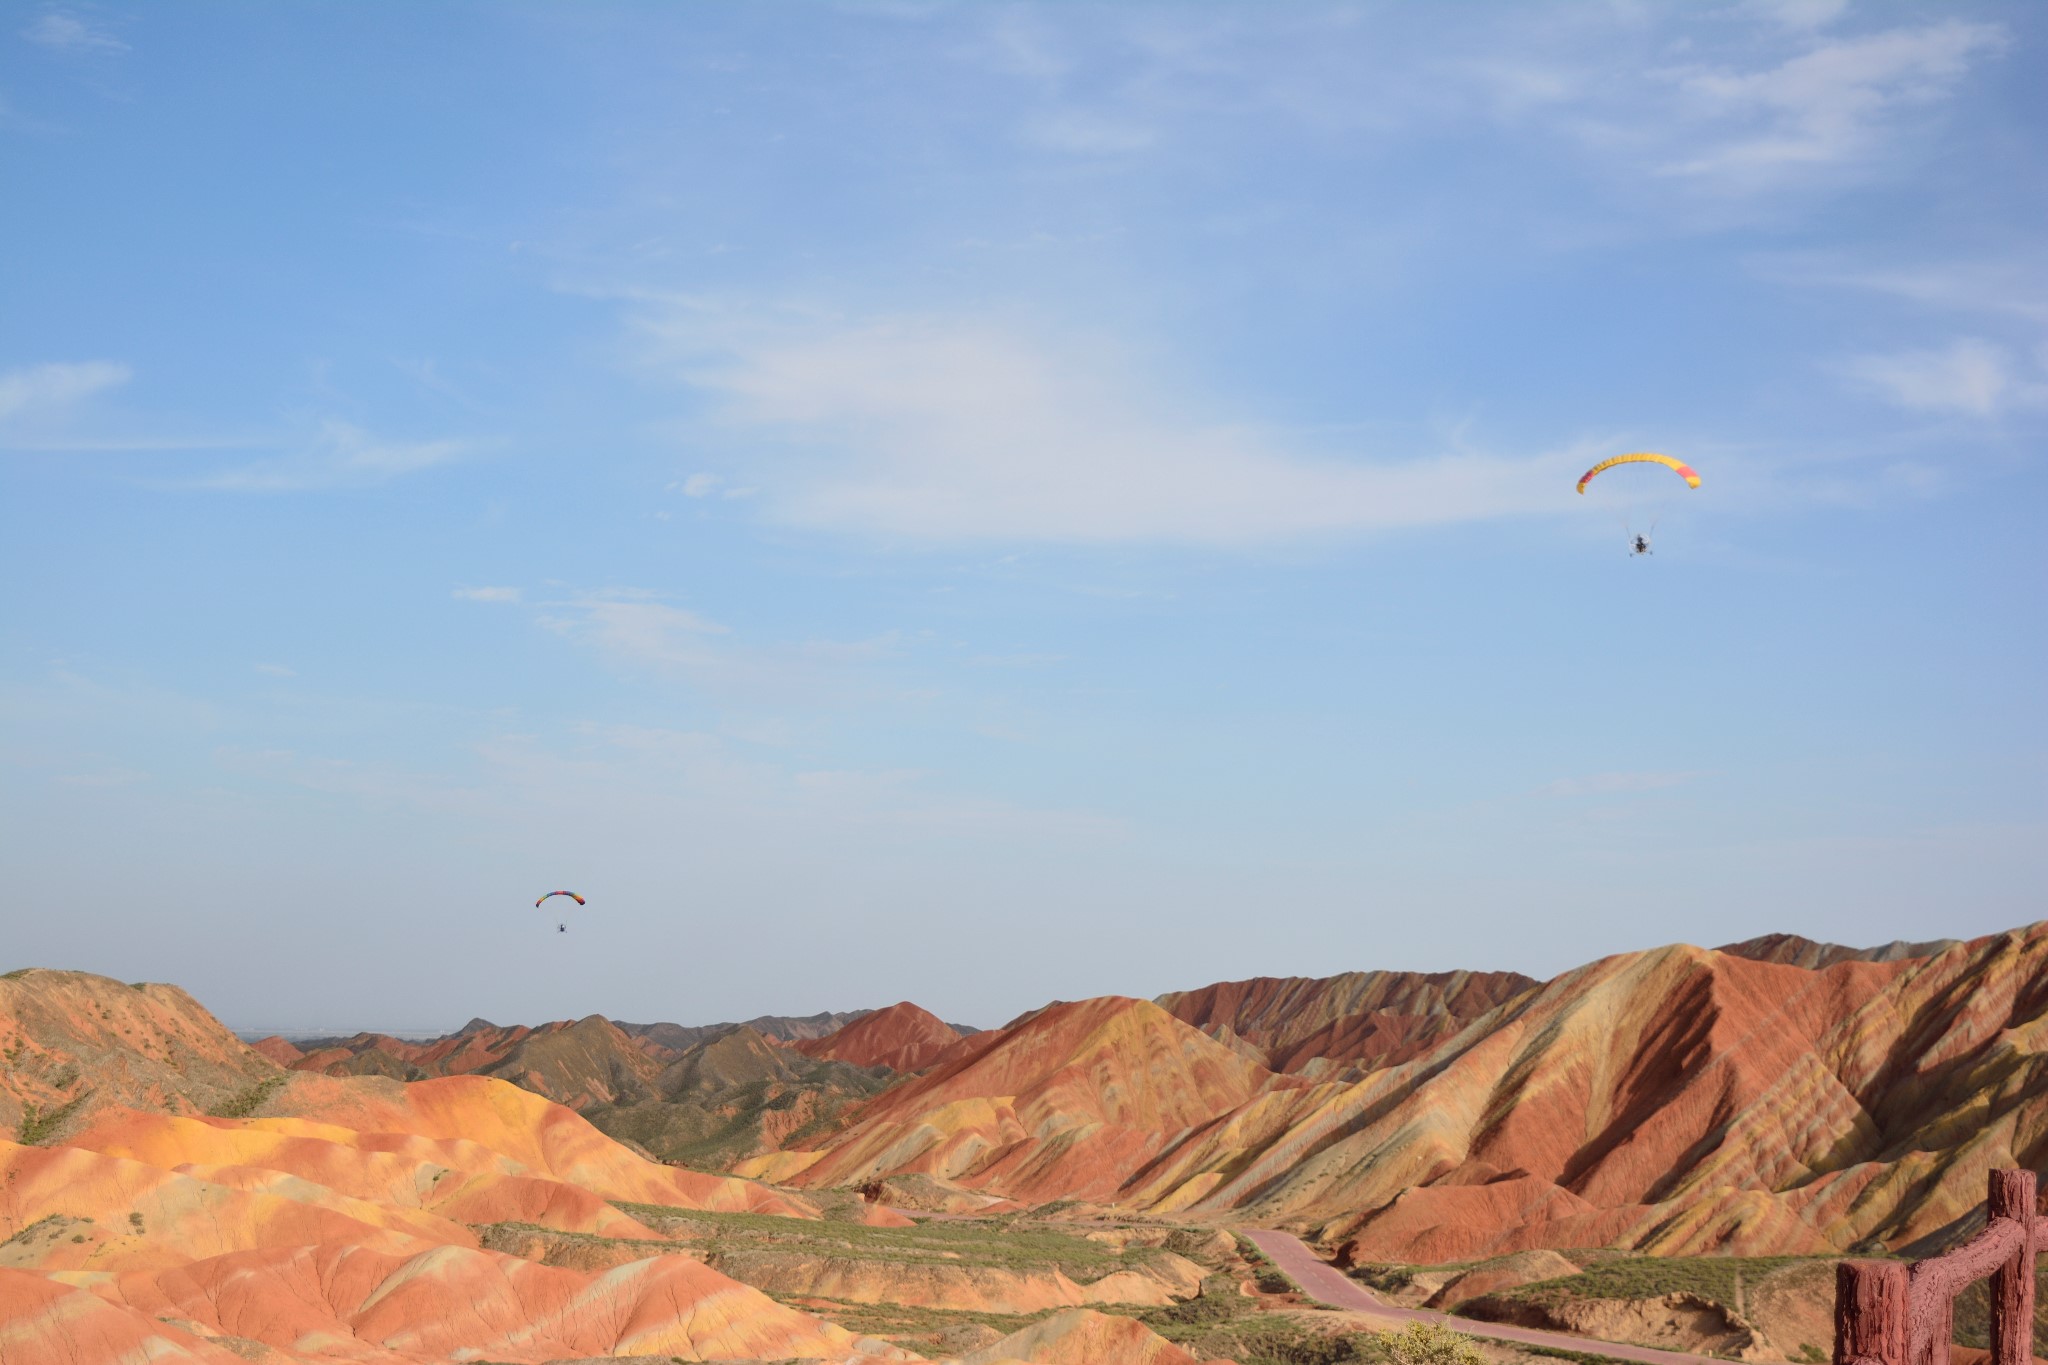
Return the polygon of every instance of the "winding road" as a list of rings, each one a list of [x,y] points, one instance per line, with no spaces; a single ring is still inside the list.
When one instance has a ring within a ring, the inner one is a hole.
[[[1272,1230],[1244,1228],[1236,1231],[1255,1245],[1312,1298],[1328,1306],[1392,1319],[1443,1324],[1466,1334],[1522,1344],[1584,1352],[1649,1365],[1729,1365],[1716,1358],[1565,1335],[1457,1317],[1433,1311],[1400,1307],[1386,1303],[1337,1269],[1319,1259],[1298,1237]]]

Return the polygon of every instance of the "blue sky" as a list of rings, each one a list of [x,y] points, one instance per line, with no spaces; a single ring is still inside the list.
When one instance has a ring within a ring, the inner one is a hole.
[[[1789,930],[1853,943],[1986,932],[2039,918],[2048,881],[2041,439],[2048,426],[2048,124],[2037,88],[2048,18],[2038,5],[1778,2],[1709,5],[11,6],[0,49],[0,552],[7,961],[178,981],[238,1026],[430,1027],[587,1014],[696,1021],[914,1000],[984,1026],[1049,999],[1368,967],[1561,969],[1613,951]],[[1698,493],[1644,465],[1571,489],[1597,458],[1666,449],[1701,469]],[[590,897],[566,936],[531,899],[560,885]],[[1624,529],[1655,524],[1655,558],[1628,559]]]

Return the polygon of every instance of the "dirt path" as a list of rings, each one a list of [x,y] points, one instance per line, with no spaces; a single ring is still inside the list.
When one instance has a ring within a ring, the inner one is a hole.
[[[1571,1336],[1462,1318],[1427,1310],[1404,1308],[1384,1302],[1351,1278],[1316,1257],[1301,1240],[1287,1233],[1263,1229],[1238,1229],[1312,1298],[1328,1306],[1396,1320],[1440,1323],[1470,1335],[1517,1343],[1585,1352],[1650,1365],[1730,1365],[1715,1358]]]

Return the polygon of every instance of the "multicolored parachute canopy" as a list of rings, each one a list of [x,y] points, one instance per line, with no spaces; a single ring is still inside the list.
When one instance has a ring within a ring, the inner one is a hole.
[[[536,909],[548,899],[557,896],[567,896],[581,906],[586,904],[585,898],[575,892],[564,890],[555,890],[547,893],[535,902]]]
[[[1610,468],[1621,464],[1647,462],[1666,466],[1680,475],[1692,489],[1700,488],[1701,481],[1697,473],[1689,466],[1678,460],[1663,454],[1651,452],[1635,452],[1620,455],[1604,460],[1586,472],[1577,483],[1577,492],[1583,495],[1589,482],[1597,475]]]

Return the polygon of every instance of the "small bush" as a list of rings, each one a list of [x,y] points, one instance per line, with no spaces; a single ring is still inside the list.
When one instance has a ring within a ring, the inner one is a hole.
[[[1255,1282],[1261,1293],[1280,1294],[1295,1292],[1297,1288],[1289,1277],[1279,1270],[1269,1267],[1259,1267],[1255,1275]]]
[[[17,1130],[17,1141],[23,1146],[33,1146],[52,1136],[93,1092],[86,1090],[64,1104],[45,1111],[32,1103],[24,1104]]]
[[[223,1103],[207,1111],[210,1117],[237,1119],[249,1117],[269,1099],[271,1095],[285,1083],[285,1076],[279,1075],[263,1079]]]
[[[1484,1357],[1472,1337],[1435,1323],[1412,1322],[1398,1331],[1380,1335],[1379,1344],[1387,1359],[1395,1365],[1483,1365]]]

